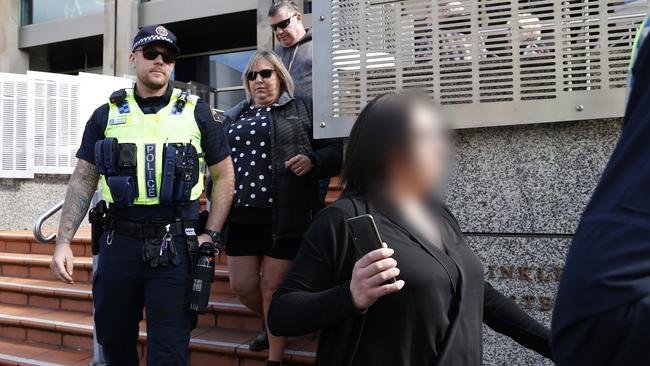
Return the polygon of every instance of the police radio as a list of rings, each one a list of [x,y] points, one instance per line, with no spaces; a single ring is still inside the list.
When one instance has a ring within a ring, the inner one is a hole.
[[[162,203],[185,202],[190,201],[192,189],[198,181],[200,175],[199,162],[199,155],[195,147],[191,143],[167,143],[164,147],[164,152],[160,199]]]

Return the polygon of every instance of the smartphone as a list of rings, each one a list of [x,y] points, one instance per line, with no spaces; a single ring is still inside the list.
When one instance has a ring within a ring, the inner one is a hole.
[[[371,215],[367,214],[347,219],[346,221],[349,229],[352,235],[353,241],[359,255],[359,258],[374,250],[383,248],[383,242],[377,228],[374,218]],[[396,282],[395,278],[393,278],[387,282],[392,283]]]

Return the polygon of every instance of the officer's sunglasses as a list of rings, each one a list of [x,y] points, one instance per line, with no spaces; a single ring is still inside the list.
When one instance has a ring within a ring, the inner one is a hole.
[[[145,47],[140,49],[136,49],[134,52],[141,51],[144,58],[151,61],[155,60],[160,55],[162,56],[163,62],[167,64],[171,64],[176,62],[177,54],[170,50],[166,49],[162,51],[159,50],[154,47]]]
[[[257,75],[259,74],[263,79],[267,79],[271,77],[274,71],[275,70],[269,69],[262,69],[264,70],[256,71],[251,71],[247,73],[247,78],[249,81],[253,81],[257,79]]]
[[[288,18],[275,24],[272,24],[270,25],[273,32],[276,32],[278,28],[283,29],[287,28],[290,24],[291,20],[295,15],[295,14]]]

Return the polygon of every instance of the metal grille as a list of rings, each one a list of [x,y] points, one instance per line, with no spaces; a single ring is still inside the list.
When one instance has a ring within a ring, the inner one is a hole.
[[[413,0],[327,0],[314,2],[314,41],[323,47],[314,47],[314,87],[315,137],[346,136],[355,117],[369,100],[382,93],[408,89],[423,89],[459,127],[472,127],[585,119],[622,116],[628,64],[635,32],[648,11],[648,1],[622,0],[461,0],[457,1]]]
[[[76,165],[75,153],[79,145],[82,128],[79,119],[80,97],[80,86],[78,78],[74,76],[37,72],[27,72],[34,85],[34,121],[35,125],[34,146],[34,172],[52,174],[59,173],[71,173]]]
[[[33,178],[32,163],[33,158],[32,151],[33,124],[30,120],[30,101],[28,97],[30,86],[28,78],[23,75],[17,75],[0,73],[0,178]]]

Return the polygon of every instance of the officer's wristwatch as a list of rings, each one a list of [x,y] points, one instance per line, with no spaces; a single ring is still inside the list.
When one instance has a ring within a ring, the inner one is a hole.
[[[203,232],[203,233],[208,235],[211,239],[214,244],[216,244],[220,242],[221,238],[221,234],[219,231],[215,231],[207,229],[206,228]]]

